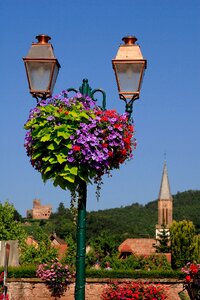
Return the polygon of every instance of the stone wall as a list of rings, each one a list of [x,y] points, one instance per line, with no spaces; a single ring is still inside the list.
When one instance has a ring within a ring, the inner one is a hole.
[[[8,279],[8,290],[9,300],[55,300],[55,297],[52,297],[45,283],[38,279]],[[101,300],[101,295],[103,288],[112,281],[109,279],[87,279],[86,286],[86,295],[85,300]],[[166,290],[168,294],[168,300],[181,300],[178,294],[183,288],[183,282],[173,279],[163,279],[161,280],[148,280],[148,282],[162,284]],[[74,283],[71,283],[69,288],[66,292],[65,295],[58,299],[62,300],[74,300]],[[118,279],[118,282],[127,281],[122,279]]]

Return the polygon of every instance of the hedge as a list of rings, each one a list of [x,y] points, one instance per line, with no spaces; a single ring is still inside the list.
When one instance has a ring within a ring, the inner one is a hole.
[[[102,269],[98,270],[92,269],[86,269],[86,277],[89,278],[109,278],[113,279],[118,278],[127,278],[138,279],[155,278],[153,279],[172,278],[183,279],[184,275],[179,271],[171,270],[161,270],[163,269],[157,270],[148,271],[144,270],[106,270]],[[8,270],[8,278],[36,278],[36,272],[37,266],[33,265],[27,265],[29,266],[9,267]],[[4,271],[1,267],[0,272]]]

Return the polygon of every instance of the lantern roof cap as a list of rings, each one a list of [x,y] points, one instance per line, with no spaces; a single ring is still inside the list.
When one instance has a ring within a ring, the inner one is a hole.
[[[39,34],[41,35],[37,35],[36,38],[39,41],[36,43],[33,42],[31,47],[26,58],[31,59],[56,59],[55,55],[54,54],[53,47],[51,43],[49,43],[49,40],[51,40],[51,36],[50,38],[49,36],[44,34]]]
[[[126,36],[121,39],[124,41],[124,44],[120,45],[115,59],[113,60],[144,60],[144,58],[141,52],[140,47],[137,43],[136,45],[135,43],[137,40],[138,39],[134,36]]]

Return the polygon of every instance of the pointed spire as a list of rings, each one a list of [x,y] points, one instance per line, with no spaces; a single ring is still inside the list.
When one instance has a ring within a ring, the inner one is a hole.
[[[168,177],[166,163],[166,159],[164,162],[164,166],[163,171],[161,183],[159,195],[159,200],[166,200],[171,199],[172,201],[172,197],[171,195],[169,181]]]

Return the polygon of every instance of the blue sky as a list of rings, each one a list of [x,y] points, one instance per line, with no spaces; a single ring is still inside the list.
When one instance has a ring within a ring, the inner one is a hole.
[[[9,200],[24,217],[27,209],[31,209],[33,199],[38,198],[45,204],[52,204],[54,211],[62,201],[69,207],[70,203],[70,193],[54,187],[51,182],[43,184],[40,174],[32,168],[23,146],[25,131],[23,127],[30,109],[36,104],[29,93],[22,57],[26,56],[29,48],[36,35],[43,33],[51,36],[55,52],[61,67],[54,91],[56,93],[68,87],[79,87],[83,78],[88,78],[92,88],[103,88],[107,95],[107,108],[116,108],[121,114],[124,110],[124,102],[119,99],[111,61],[115,56],[123,36],[132,34],[137,37],[143,54],[149,63],[145,74],[140,99],[134,103],[134,119],[138,144],[133,160],[112,173],[112,178],[104,178],[100,201],[96,201],[94,187],[88,186],[87,207],[89,211],[129,205],[136,202],[144,204],[157,198],[159,191],[165,152],[167,157],[167,165],[172,194],[190,189],[200,189],[200,140],[199,136],[200,122],[199,114],[200,110],[200,0],[194,0],[88,0],[34,0],[9,0],[0,2],[1,54],[1,89],[0,134],[1,139],[0,156],[1,161],[0,186],[0,201]]]

